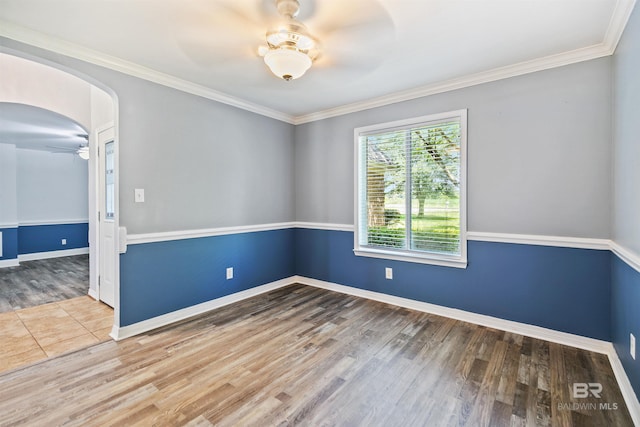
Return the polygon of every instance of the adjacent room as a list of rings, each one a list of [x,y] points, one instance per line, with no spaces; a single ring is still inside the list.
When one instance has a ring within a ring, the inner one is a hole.
[[[99,119],[100,103],[105,111],[110,108],[111,101],[85,81],[54,68],[6,54],[0,54],[0,66],[3,70],[3,84],[0,95],[0,149],[3,167],[0,193],[3,203],[0,215],[2,255],[0,261],[0,318],[5,326],[0,334],[3,345],[0,371],[12,369],[109,339],[113,321],[113,310],[105,304],[95,304],[97,292],[91,286],[90,251],[95,258],[96,245],[89,246],[89,225],[90,199],[95,200],[95,187],[90,184],[89,131],[95,121]]]
[[[61,425],[612,426],[640,425],[640,362],[635,348],[640,329],[640,16],[634,0],[536,1],[468,0],[196,0],[192,1],[0,0],[0,309],[0,425]],[[28,134],[37,117],[71,139],[39,141]],[[51,315],[37,320],[20,313],[32,301]],[[99,314],[70,314],[77,298]],[[28,329],[29,323],[45,327],[43,343]],[[42,289],[52,275],[67,288]],[[30,286],[45,292],[37,296],[23,292]],[[71,330],[88,319],[82,335]]]

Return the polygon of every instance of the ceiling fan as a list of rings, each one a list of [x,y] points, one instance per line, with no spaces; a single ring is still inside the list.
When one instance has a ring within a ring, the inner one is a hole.
[[[56,153],[74,153],[84,160],[89,160],[89,148],[87,144],[82,144],[77,147],[69,147],[51,146],[47,146],[51,152]]]
[[[380,0],[199,0],[192,2],[181,2],[174,23],[174,33],[178,44],[186,55],[210,73],[238,73],[248,68],[255,69],[257,56],[261,58],[274,75],[283,80],[290,81],[300,78],[312,67],[322,69],[325,78],[344,78],[350,76],[361,76],[376,68],[387,56],[379,54],[389,48],[395,39],[395,29],[392,19]],[[250,74],[255,79],[259,79],[259,74]]]
[[[88,142],[80,144],[76,147],[70,146],[55,146],[47,145],[51,152],[56,153],[74,153],[84,160],[88,160],[89,156],[88,135],[84,134],[78,134],[75,136],[83,138]]]

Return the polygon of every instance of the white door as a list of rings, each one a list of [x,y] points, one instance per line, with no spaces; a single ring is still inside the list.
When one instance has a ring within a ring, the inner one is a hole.
[[[117,254],[116,249],[117,240],[115,222],[115,172],[114,149],[115,140],[113,127],[98,132],[99,194],[99,230],[100,235],[99,242],[99,274],[98,287],[99,299],[114,308],[115,300],[115,258]]]

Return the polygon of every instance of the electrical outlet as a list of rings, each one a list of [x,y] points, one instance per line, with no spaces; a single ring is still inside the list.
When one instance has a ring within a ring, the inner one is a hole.
[[[633,359],[635,360],[636,358],[636,342],[635,337],[632,332],[631,334],[630,332],[630,353]]]
[[[66,245],[67,243],[67,239],[62,239],[61,242],[62,245]]]
[[[393,278],[393,269],[388,267],[386,268],[385,269],[385,278],[389,280],[392,280]]]
[[[226,269],[226,279],[228,280],[233,278],[233,267],[230,267]]]

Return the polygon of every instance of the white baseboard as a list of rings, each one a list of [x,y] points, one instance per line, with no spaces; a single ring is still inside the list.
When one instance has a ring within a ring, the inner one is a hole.
[[[89,254],[89,248],[87,247],[85,248],[80,248],[64,250],[52,251],[36,253],[18,255],[18,261],[28,261],[44,259],[56,258],[70,256],[78,255]]]
[[[88,292],[88,295],[92,298],[97,301],[99,301],[99,296],[96,290],[90,288]]]
[[[605,354],[609,353],[610,342],[594,339],[541,327],[470,312],[462,310],[385,294],[300,276],[295,276],[294,282],[364,298],[441,316],[505,331],[600,353]]]
[[[640,426],[640,403],[611,342],[599,340],[522,323],[474,313],[380,293],[299,276],[295,276],[293,282],[347,294],[394,305],[442,316],[518,334],[599,353],[607,355],[629,411],[635,424]]]
[[[176,322],[237,302],[296,283],[293,276],[292,277],[283,279],[222,297],[159,316],[129,325],[120,327],[114,326],[110,335],[116,341],[140,334]]]
[[[640,402],[632,386],[621,362],[612,343],[609,344],[610,349],[607,354],[613,371],[622,394],[635,426],[640,426]]]
[[[553,330],[541,327],[451,308],[409,299],[300,276],[293,276],[179,310],[123,327],[114,326],[110,335],[115,340],[121,340],[231,304],[296,283],[342,293],[441,316],[501,330],[607,355],[629,411],[635,424],[640,426],[640,405],[626,373],[611,342],[609,342]]]
[[[18,259],[8,259],[4,260],[0,260],[0,268],[10,267],[14,267],[19,265],[19,263]]]

